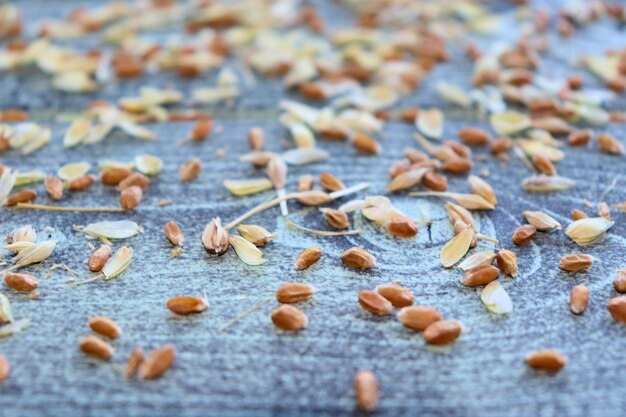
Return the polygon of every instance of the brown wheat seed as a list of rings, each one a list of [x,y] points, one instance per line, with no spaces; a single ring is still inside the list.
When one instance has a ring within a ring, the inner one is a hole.
[[[308,323],[308,318],[300,309],[288,304],[284,304],[273,311],[271,317],[273,323],[278,328],[289,331],[297,331],[305,328]]]
[[[142,348],[138,347],[132,350],[128,358],[126,366],[124,373],[125,377],[130,379],[135,376],[139,368],[144,360],[144,352]]]
[[[376,264],[376,259],[373,255],[361,248],[356,247],[352,247],[341,254],[341,259],[344,264],[349,267],[357,269],[366,269],[374,267]]]
[[[535,369],[553,372],[559,371],[561,369],[567,364],[567,358],[562,354],[555,350],[541,350],[532,353],[525,357],[525,361],[529,366]]]
[[[446,176],[442,174],[434,172],[427,172],[422,179],[422,184],[427,188],[434,191],[440,191],[442,192],[448,190],[448,182]]]
[[[622,296],[624,295],[611,298],[608,302],[608,309],[613,318],[617,321],[622,323],[626,323],[626,296]]]
[[[626,268],[619,270],[615,272],[614,279],[614,287],[616,291],[622,293],[626,292]]]
[[[362,370],[357,373],[354,380],[354,386],[356,403],[359,409],[366,412],[371,412],[376,409],[379,401],[379,388],[377,379],[373,372],[365,370]]]
[[[103,184],[107,185],[111,185],[115,186],[120,184],[120,182],[127,178],[132,174],[131,170],[125,167],[116,167],[103,171],[100,176],[100,180]]]
[[[588,218],[588,216],[586,213],[579,209],[572,209],[571,213],[571,217],[573,221],[579,220],[584,218]]]
[[[495,140],[491,144],[491,153],[498,156],[504,155],[513,145],[513,143],[511,139],[505,136],[506,137],[501,137]]]
[[[314,177],[311,175],[302,175],[299,179],[297,189],[298,192],[310,191],[314,188],[315,181]]]
[[[408,218],[404,217],[398,217],[391,220],[386,224],[387,232],[391,235],[396,237],[405,238],[410,238],[416,236],[419,230],[418,226],[416,225],[414,221]]]
[[[590,291],[584,284],[580,284],[572,288],[570,296],[570,310],[575,314],[582,314],[586,309],[589,303]]]
[[[79,342],[79,346],[82,351],[87,354],[91,356],[106,360],[109,360],[113,356],[114,350],[110,344],[95,336],[90,335],[82,338]]]
[[[471,145],[484,145],[490,142],[491,138],[490,134],[486,131],[478,128],[466,127],[459,130],[458,135],[461,140],[465,143]]]
[[[280,286],[276,293],[276,298],[280,303],[287,304],[292,304],[302,302],[308,300],[312,298],[314,292],[314,288],[310,284],[295,282],[289,282],[291,283],[286,283]]]
[[[359,151],[366,154],[370,154],[372,155],[381,153],[381,145],[374,139],[362,133],[358,132],[353,135],[352,142],[353,146]]]
[[[461,279],[462,284],[470,287],[486,285],[487,284],[498,278],[500,270],[496,266],[483,264],[476,267],[467,271]]]
[[[417,331],[422,331],[435,322],[442,320],[442,315],[435,309],[431,307],[420,305],[416,305],[403,308],[399,311],[397,316],[399,320],[404,326]]]
[[[202,169],[202,164],[199,158],[193,158],[188,160],[182,164],[179,170],[179,177],[181,181],[186,182],[196,179],[199,175]]]
[[[449,140],[447,140],[443,142],[444,145],[452,149],[457,156],[464,158],[471,159],[472,153],[471,149],[467,146],[457,142]]]
[[[624,145],[621,144],[613,135],[606,133],[600,133],[596,136],[596,140],[601,151],[611,154],[623,154],[625,151]]]
[[[11,195],[6,201],[6,206],[14,206],[20,203],[26,203],[31,202],[37,198],[37,194],[35,190],[29,189],[24,189]]]
[[[144,192],[148,187],[150,183],[150,179],[146,176],[140,173],[133,173],[121,181],[120,181],[118,185],[118,190],[122,191],[127,188],[133,186],[137,186],[141,188]]]
[[[496,257],[497,264],[501,271],[505,274],[511,276],[516,276],[518,271],[518,267],[517,258],[514,252],[504,249],[500,249]]]
[[[570,133],[568,137],[568,144],[571,146],[583,146],[587,144],[591,138],[592,134],[591,130],[581,130],[579,131],[575,131]]]
[[[259,150],[263,149],[265,142],[265,138],[264,133],[262,129],[258,127],[252,127],[248,133],[248,139],[251,150]]]
[[[377,292],[369,290],[364,290],[359,292],[358,297],[359,304],[366,310],[372,313],[380,316],[390,314],[393,309],[393,305],[387,299]]]
[[[206,310],[209,306],[207,302],[204,298],[192,296],[177,296],[179,297],[174,297],[167,301],[166,305],[168,309],[174,313],[179,315],[183,315],[198,314]]]
[[[345,184],[335,176],[328,172],[325,172],[320,175],[318,180],[320,185],[325,191],[330,192],[338,191],[346,188]]]
[[[462,157],[455,156],[455,157],[446,160],[442,165],[442,169],[449,172],[456,174],[463,174],[471,170],[473,165],[471,159]]]
[[[382,284],[376,287],[376,291],[391,303],[394,307],[398,308],[405,307],[412,305],[414,300],[414,296],[408,288],[399,285],[395,283],[388,284]]]
[[[545,155],[535,154],[532,159],[533,164],[537,170],[543,174],[551,176],[557,175],[557,171],[553,163]]]
[[[414,148],[405,148],[403,152],[404,156],[408,159],[409,159],[411,163],[418,163],[427,161],[429,158],[427,155],[420,151]]]
[[[132,210],[136,208],[142,200],[143,194],[142,189],[138,186],[131,186],[124,189],[120,192],[120,205],[123,209],[128,210]]]
[[[403,159],[395,162],[394,163],[389,169],[388,173],[389,173],[390,178],[394,178],[401,174],[409,171],[411,167],[411,162],[407,159]]]
[[[319,247],[310,247],[301,252],[296,260],[295,265],[296,270],[303,270],[308,268],[317,262],[318,262],[322,255],[322,249]]]
[[[93,175],[83,175],[68,182],[67,185],[68,190],[73,191],[83,191],[89,188],[95,183],[95,179]]]
[[[10,288],[16,291],[23,292],[29,292],[35,290],[38,286],[38,280],[33,276],[28,274],[7,272],[5,275],[5,284]]]
[[[100,272],[104,267],[106,263],[109,259],[111,255],[111,248],[107,245],[103,245],[94,252],[90,257],[88,261],[88,266],[91,272]]]
[[[168,344],[160,347],[152,351],[143,362],[139,368],[139,374],[142,379],[155,379],[163,375],[166,371],[170,369],[175,360],[175,349],[173,345]]]
[[[326,94],[324,90],[321,86],[311,82],[306,82],[299,85],[299,90],[300,94],[308,100],[317,101],[321,101],[327,98]]]
[[[88,321],[89,326],[94,332],[112,339],[115,339],[121,336],[122,332],[118,325],[111,319],[105,316],[95,316],[89,318]]]
[[[173,245],[178,246],[182,246],[185,239],[181,229],[176,222],[172,220],[168,222],[165,226],[164,231],[166,237]]]
[[[341,211],[333,209],[325,209],[323,216],[327,223],[332,227],[338,229],[346,229],[350,227],[349,219],[347,214]]]
[[[0,353],[0,381],[6,380],[9,376],[10,372],[10,365],[7,359],[4,355]]]
[[[450,343],[457,339],[462,334],[462,328],[460,322],[453,320],[446,321],[437,321],[428,326],[424,331],[423,336],[425,343],[437,345],[445,345]]]
[[[531,225],[524,225],[517,228],[514,232],[512,238],[513,243],[519,246],[524,245],[528,243],[533,239],[536,234],[537,230],[535,226]]]
[[[59,178],[55,177],[48,177],[45,181],[45,187],[51,199],[57,201],[61,200],[63,196],[64,192],[64,187],[63,183]]]
[[[190,139],[195,142],[199,142],[207,139],[211,132],[213,128],[213,122],[212,118],[208,117],[203,117],[205,118],[200,119],[193,128],[190,134]]]
[[[559,262],[559,268],[566,271],[571,272],[576,272],[588,269],[592,264],[594,259],[591,255],[583,254],[569,254],[562,257]]]

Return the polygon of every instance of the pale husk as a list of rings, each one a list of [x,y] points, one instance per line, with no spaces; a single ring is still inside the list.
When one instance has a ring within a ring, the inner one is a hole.
[[[513,111],[504,111],[506,112],[495,113],[491,115],[490,122],[493,129],[498,135],[512,135],[522,131],[530,127],[531,125],[531,120],[528,115]]]
[[[469,185],[472,192],[482,197],[490,203],[495,206],[497,203],[497,198],[494,189],[485,181],[481,178],[471,174],[468,178]]]
[[[287,164],[292,165],[303,165],[327,160],[329,157],[329,153],[321,149],[314,147],[306,147],[304,148],[297,148],[287,151],[282,154],[282,158]]]
[[[28,242],[35,243],[37,236],[37,234],[32,225],[27,225],[14,229],[9,235],[10,241],[11,243],[22,242]]]
[[[229,244],[229,235],[226,229],[222,226],[220,217],[216,217],[209,222],[205,228],[202,235],[202,241],[205,248],[209,253],[218,254],[222,254],[227,251]]]
[[[256,246],[262,246],[273,241],[276,235],[270,232],[266,229],[261,226],[257,225],[241,224],[236,228],[242,237],[252,243]]]
[[[49,258],[53,252],[56,246],[57,241],[53,240],[49,240],[39,243],[33,245],[33,246],[23,250],[19,252],[13,259],[16,263],[16,267],[17,266],[21,267],[41,262]]]
[[[0,325],[7,323],[13,322],[14,320],[10,303],[8,298],[2,293],[0,293]]]
[[[480,195],[476,194],[467,194],[448,192],[411,192],[409,196],[432,196],[444,198],[449,198],[453,200],[461,206],[469,210],[492,210],[496,207]]]
[[[82,143],[87,136],[90,130],[92,125],[91,121],[84,119],[77,119],[69,126],[64,136],[63,143],[65,148],[73,147],[78,145]]]
[[[576,182],[566,177],[556,176],[539,175],[537,176],[533,176],[526,179],[522,182],[522,189],[529,192],[553,192],[566,190],[575,186]]]
[[[386,197],[382,196],[370,196],[365,198],[364,207],[363,205],[362,212],[363,216],[369,220],[380,224],[384,224],[391,220],[401,217],[406,217],[403,213],[393,207],[390,200]]]
[[[263,264],[268,260],[263,259],[263,253],[252,243],[240,236],[235,235],[230,237],[230,243],[233,247],[237,255],[241,261],[249,265],[256,266]]]
[[[526,219],[528,223],[536,227],[540,231],[547,232],[555,230],[561,230],[562,228],[561,224],[553,218],[547,214],[543,212],[539,211],[524,211],[523,214]]]
[[[60,179],[67,182],[71,181],[88,173],[91,167],[91,164],[84,162],[79,162],[77,163],[73,163],[67,164],[62,167],[58,170],[57,175]]]
[[[159,174],[163,166],[163,161],[158,156],[143,154],[145,155],[139,155],[135,157],[135,164],[138,170],[142,173],[149,176],[153,176]]]
[[[465,208],[459,205],[449,202],[447,202],[444,207],[452,224],[455,224],[459,219],[469,226],[474,230],[477,230],[475,222],[471,213]]]
[[[580,246],[590,245],[599,241],[604,237],[606,232],[614,223],[613,221],[609,221],[602,217],[596,217],[592,218],[585,218],[572,222],[566,229],[564,233]]]
[[[0,177],[0,206],[2,206],[11,192],[14,186],[18,172],[12,173],[10,168],[5,168]]]
[[[493,281],[485,287],[481,293],[481,300],[487,309],[492,312],[498,314],[504,314],[512,312],[513,308],[513,305],[509,295],[499,281]]]
[[[455,84],[450,83],[445,81],[439,81],[436,85],[436,89],[438,94],[444,99],[448,101],[458,105],[464,108],[467,108],[471,106],[471,99],[462,88]]]
[[[30,319],[20,319],[0,326],[0,338],[9,336],[20,332],[30,325],[31,321]]]
[[[392,179],[387,188],[387,192],[393,192],[408,189],[415,186],[419,185],[422,178],[427,172],[431,171],[431,168],[420,168],[401,173]]]
[[[121,246],[116,252],[107,262],[102,270],[105,280],[109,280],[114,278],[120,275],[127,269],[130,264],[132,260],[133,251],[131,247]]]
[[[273,187],[272,183],[269,179],[265,178],[256,178],[258,179],[240,180],[225,180],[223,183],[224,187],[228,189],[232,194],[239,196],[251,195],[271,189]]]
[[[496,253],[489,251],[486,251],[475,253],[465,259],[456,266],[464,271],[467,271],[477,267],[478,266],[486,264],[491,264],[496,257]]]
[[[141,227],[135,222],[127,220],[123,220],[119,221],[108,221],[93,223],[86,226],[79,230],[87,234],[96,238],[117,239],[126,239],[134,236],[143,231]]]
[[[549,159],[550,161],[555,162],[563,160],[565,156],[564,152],[556,148],[549,146],[538,141],[530,140],[519,139],[514,142],[524,151],[524,153],[530,157],[539,156],[543,156]]]
[[[15,187],[42,182],[48,177],[45,172],[38,170],[34,170],[27,172],[16,172],[14,183]]]
[[[460,233],[455,236],[443,246],[440,256],[440,261],[443,267],[447,268],[451,267],[462,259],[468,251],[474,236],[473,230],[469,227],[467,227]]]
[[[315,145],[315,140],[314,136],[312,132],[306,125],[300,123],[296,123],[291,125],[289,129],[292,136],[297,147],[303,148],[314,147]]]
[[[424,136],[434,139],[441,139],[443,132],[444,114],[438,109],[431,109],[421,110],[418,115],[416,121],[416,127]]]

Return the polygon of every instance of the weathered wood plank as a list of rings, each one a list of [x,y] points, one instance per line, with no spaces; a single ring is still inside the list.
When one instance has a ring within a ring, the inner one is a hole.
[[[480,290],[461,286],[459,270],[441,270],[437,263],[439,250],[453,234],[440,200],[393,196],[395,205],[415,218],[428,217],[433,223],[412,240],[394,240],[357,214],[351,219],[354,227],[364,230],[361,236],[317,238],[287,228],[276,207],[250,220],[278,233],[277,239],[264,252],[268,262],[260,268],[243,265],[232,250],[220,257],[206,255],[199,238],[206,223],[215,215],[229,221],[256,204],[273,197],[271,192],[247,199],[233,198],[221,185],[222,179],[248,178],[255,171],[237,160],[247,150],[246,133],[252,125],[265,128],[270,150],[280,150],[280,139],[287,135],[275,120],[273,106],[281,89],[278,82],[264,82],[239,102],[239,110],[217,109],[217,122],[224,129],[205,143],[178,147],[174,144],[188,133],[190,123],[158,124],[159,139],[152,143],[132,141],[119,134],[102,144],[63,152],[60,139],[67,123],[49,120],[55,140],[42,151],[23,158],[14,153],[2,154],[0,161],[21,170],[40,168],[52,173],[64,163],[84,160],[96,165],[101,158],[129,159],[140,153],[158,154],[165,162],[163,173],[155,179],[139,209],[129,214],[50,213],[0,210],[1,234],[26,223],[41,231],[50,225],[59,244],[51,262],[28,269],[41,278],[52,261],[84,270],[89,252],[84,236],[71,230],[73,225],[108,219],[133,219],[145,227],[145,233],[125,242],[136,250],[132,267],[119,279],[76,288],[67,288],[62,270],[40,283],[41,298],[30,301],[25,295],[9,294],[16,317],[34,321],[25,332],[0,341],[0,350],[12,361],[12,377],[0,385],[0,416],[68,415],[199,416],[349,415],[353,412],[352,376],[361,368],[373,369],[379,377],[382,399],[378,416],[622,416],[626,407],[623,345],[626,329],[609,318],[605,302],[614,295],[611,278],[615,270],[625,266],[624,214],[614,212],[616,223],[605,241],[584,250],[598,259],[589,271],[570,275],[555,268],[561,255],[581,250],[561,233],[540,234],[531,245],[515,249],[521,267],[517,279],[502,279],[516,310],[506,318],[489,315],[480,302]],[[488,158],[477,162],[475,172],[487,167],[501,203],[494,212],[475,215],[483,233],[498,237],[504,247],[511,248],[510,234],[522,221],[521,210],[544,210],[566,224],[572,207],[581,207],[582,198],[596,201],[615,177],[619,181],[607,200],[614,203],[626,200],[623,158],[572,148],[558,171],[578,182],[573,192],[545,195],[523,194],[518,183],[530,173],[516,158],[507,163]],[[425,346],[420,336],[402,327],[394,317],[377,318],[359,309],[356,292],[397,279],[414,291],[418,303],[437,306],[447,318],[460,319],[469,329],[453,346],[435,349]],[[98,314],[109,315],[119,323],[125,334],[115,342],[114,364],[122,364],[135,345],[148,349],[172,342],[178,351],[177,363],[164,379],[149,382],[127,381],[111,366],[88,359],[77,350],[77,339],[88,332],[86,318]],[[406,146],[414,146],[411,126],[389,122],[383,154],[377,158],[361,156],[345,144],[321,142],[333,157],[328,163],[291,169],[287,189],[294,190],[299,175],[331,171],[349,185],[368,180],[372,187],[364,195],[384,193],[388,168]],[[307,329],[296,335],[277,332],[268,315],[277,304],[275,300],[220,334],[218,327],[259,301],[270,296],[282,282],[304,280],[318,289],[313,300],[302,305],[310,320]],[[58,112],[81,110],[89,99],[50,92],[46,84],[26,85],[27,75],[6,74],[0,80],[4,92],[20,91],[17,96],[2,93],[1,106],[30,106],[43,120]],[[407,103],[434,104],[451,111],[444,135],[452,136],[475,115],[456,114],[433,95],[434,80],[469,73],[467,62],[444,63]],[[559,348],[571,361],[558,375],[544,375],[529,371],[522,361],[526,352],[545,347]],[[207,292],[211,308],[197,317],[175,318],[164,306],[173,295],[200,295]],[[341,251],[356,244],[376,254],[380,266],[362,274],[348,270],[338,261]],[[117,206],[117,192],[98,184],[87,193],[73,193],[66,203],[77,206]],[[572,316],[567,305],[570,288],[583,281],[591,290],[591,305],[582,317]],[[166,221],[175,219],[188,237],[181,257],[173,259],[162,231]],[[324,247],[324,258],[311,269],[299,273],[291,267],[299,251],[312,244]],[[200,180],[180,186],[177,175],[179,164],[194,155],[205,163]],[[289,203],[293,222],[324,229],[317,210]],[[136,92],[138,82],[113,85],[105,94],[115,98]],[[603,32],[590,29],[589,36],[582,36],[580,48],[589,48]],[[464,177],[449,177],[451,190],[468,190]],[[623,140],[623,125],[613,125],[608,130]],[[560,49],[552,60],[559,65],[567,53]],[[161,198],[172,198],[172,206],[156,207]],[[154,84],[165,85],[173,79],[154,77]],[[226,158],[216,158],[217,149],[226,149]],[[192,84],[176,83],[187,92]]]

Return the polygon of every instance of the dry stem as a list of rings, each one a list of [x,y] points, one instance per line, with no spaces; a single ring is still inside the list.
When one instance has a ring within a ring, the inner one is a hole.
[[[360,234],[362,230],[356,229],[357,230],[337,231],[326,231],[316,230],[304,227],[299,225],[295,223],[289,219],[287,219],[287,226],[292,227],[310,233],[320,236],[336,236],[351,235]]]
[[[481,233],[477,233],[477,237],[480,239],[497,244],[499,243],[498,239],[485,235]]]
[[[79,286],[90,283],[94,282],[101,279],[105,277],[105,275],[103,274],[99,274],[99,275],[84,281],[76,282],[69,285],[74,286]]]
[[[224,325],[220,327],[218,331],[221,332],[247,316],[265,304],[269,302],[272,298],[271,297],[257,303],[249,309],[245,311],[236,317],[232,319]]]
[[[78,212],[122,212],[126,211],[125,209],[116,207],[65,207],[46,205],[41,204],[23,203],[19,203],[14,207],[17,209],[30,209],[50,211],[71,212],[75,211]]]
[[[230,230],[245,220],[265,210],[290,199],[296,199],[302,196],[306,196],[308,192],[298,192],[294,193],[290,193],[261,204],[250,210],[223,227],[227,230]],[[361,183],[354,186],[329,194],[332,199],[336,199],[361,190],[366,188],[370,185],[366,183]]]

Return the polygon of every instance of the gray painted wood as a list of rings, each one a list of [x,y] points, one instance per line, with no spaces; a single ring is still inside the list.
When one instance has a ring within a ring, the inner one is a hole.
[[[358,215],[351,217],[353,227],[363,229],[362,236],[317,238],[287,228],[276,207],[250,220],[278,233],[276,241],[263,250],[268,263],[260,268],[243,265],[232,250],[220,258],[206,254],[199,239],[202,229],[214,215],[229,221],[256,204],[271,198],[271,192],[245,199],[231,197],[220,181],[264,174],[238,162],[238,156],[247,150],[246,132],[252,125],[265,128],[270,150],[278,151],[286,132],[277,124],[274,104],[282,89],[277,81],[264,82],[241,98],[237,108],[213,109],[222,130],[205,143],[177,148],[175,143],[189,132],[189,123],[166,123],[153,126],[159,137],[154,143],[137,142],[118,133],[102,144],[62,152],[61,135],[68,124],[50,117],[60,111],[81,110],[92,97],[59,94],[50,90],[45,77],[35,73],[2,75],[2,106],[26,106],[54,129],[54,141],[42,151],[22,159],[14,153],[0,155],[0,161],[21,170],[40,168],[52,173],[65,163],[85,160],[95,164],[104,157],[127,160],[140,153],[160,155],[166,166],[147,192],[140,209],[128,214],[49,213],[8,210],[0,211],[0,232],[6,233],[16,226],[32,223],[40,232],[49,225],[59,243],[52,260],[26,270],[42,278],[51,263],[62,263],[86,272],[87,240],[70,226],[102,220],[131,219],[143,225],[146,233],[124,242],[136,251],[131,267],[121,278],[78,288],[66,287],[67,274],[59,271],[40,284],[41,298],[34,300],[6,290],[17,318],[30,318],[33,324],[22,333],[0,341],[0,350],[13,365],[10,379],[0,385],[0,416],[261,416],[360,415],[354,411],[352,378],[360,368],[372,369],[378,375],[381,391],[380,416],[622,416],[626,407],[624,361],[625,327],[610,319],[605,302],[614,295],[612,274],[625,266],[624,214],[613,212],[616,222],[605,241],[583,251],[598,257],[589,272],[564,273],[556,267],[563,254],[582,251],[561,233],[540,234],[531,245],[515,249],[521,268],[518,278],[501,280],[514,301],[514,312],[502,318],[488,313],[479,302],[480,290],[459,285],[460,270],[442,270],[437,264],[439,249],[453,234],[440,200],[393,196],[395,205],[417,219],[425,214],[434,222],[411,241],[394,239]],[[558,165],[559,172],[578,181],[573,191],[539,196],[521,192],[519,182],[530,173],[519,161],[477,160],[475,173],[486,167],[501,202],[495,211],[475,215],[483,233],[498,237],[508,249],[512,230],[523,222],[521,210],[544,210],[566,225],[571,208],[582,208],[582,199],[597,201],[614,178],[618,185],[605,199],[611,203],[624,202],[624,159],[588,149],[567,149],[567,158]],[[414,291],[417,303],[435,306],[448,318],[461,320],[469,330],[455,343],[445,348],[426,347],[420,335],[402,327],[394,317],[377,318],[359,309],[356,292],[397,279]],[[115,319],[125,332],[115,345],[114,364],[122,365],[133,346],[149,349],[172,342],[179,353],[174,368],[159,381],[126,381],[111,365],[87,358],[77,349],[77,339],[89,332],[85,319],[102,313]],[[349,185],[366,180],[372,185],[366,196],[385,192],[388,168],[406,146],[413,146],[411,126],[389,122],[383,154],[376,159],[359,155],[347,144],[319,142],[333,156],[329,162],[290,170],[288,189],[294,189],[299,175],[331,171]],[[271,296],[281,283],[294,280],[310,282],[318,289],[313,300],[302,305],[310,325],[297,335],[276,331],[268,315],[278,305],[274,300],[221,334],[218,327],[259,301]],[[433,93],[435,80],[452,76],[465,83],[470,66],[456,54],[452,62],[442,65],[405,104],[438,105],[446,111],[445,135],[452,138],[460,127],[470,125],[486,127],[486,123],[440,102]],[[589,29],[552,55],[544,68],[549,73],[567,73],[562,64],[572,59],[572,54],[624,34],[609,24],[599,29]],[[522,360],[529,351],[552,346],[569,356],[568,367],[554,376],[529,371]],[[206,290],[211,308],[197,317],[175,317],[164,306],[173,295],[201,295]],[[378,267],[359,274],[340,265],[339,253],[353,245],[363,247],[378,257]],[[78,206],[117,206],[117,191],[98,184],[88,192],[72,194],[63,204]],[[579,318],[568,311],[569,290],[582,281],[592,290],[590,308]],[[174,259],[161,229],[171,218],[179,222],[187,238],[182,256]],[[310,245],[323,246],[324,258],[311,269],[299,273],[291,267],[299,251]],[[182,186],[177,179],[178,165],[191,156],[201,157],[205,168],[197,181]],[[290,203],[291,218],[298,223],[324,229],[318,210]],[[135,93],[143,80],[109,85],[102,94],[114,98]],[[29,3],[28,12],[38,17],[70,2]],[[450,176],[450,190],[461,191],[468,189],[463,177]],[[171,83],[176,79],[166,75],[152,78],[155,86]],[[623,124],[606,129],[624,141]],[[185,91],[208,81],[175,84]],[[171,198],[174,204],[162,208],[155,206],[161,198]],[[215,157],[216,149],[226,149],[226,158]],[[612,108],[624,108],[624,99],[612,103]],[[42,191],[39,203],[49,203]]]

